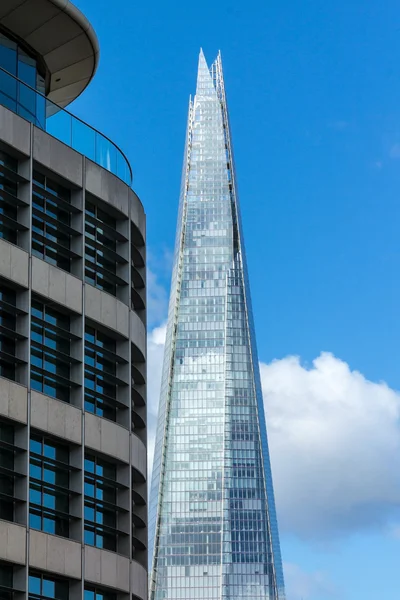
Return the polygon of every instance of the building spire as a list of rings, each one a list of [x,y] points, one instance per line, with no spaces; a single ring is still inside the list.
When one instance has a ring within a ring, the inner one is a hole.
[[[196,96],[215,96],[215,89],[209,68],[206,61],[202,48],[201,47],[199,55],[198,68],[197,79]]]

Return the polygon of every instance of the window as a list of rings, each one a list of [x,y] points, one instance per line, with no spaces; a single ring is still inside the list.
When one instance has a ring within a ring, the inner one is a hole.
[[[16,245],[17,241],[18,230],[21,228],[17,221],[18,215],[18,178],[18,161],[4,152],[0,151],[0,237]]]
[[[132,310],[138,311],[141,317],[140,313],[145,307],[144,299],[145,295],[143,273],[145,266],[141,250],[143,249],[143,242],[141,234],[137,227],[131,222],[131,306]]]
[[[84,600],[117,600],[117,596],[116,594],[105,591],[100,588],[96,587],[85,587],[84,594]]]
[[[44,128],[45,99],[34,92],[35,89],[44,93],[44,79],[38,71],[37,67],[36,60],[28,55],[16,42],[10,39],[5,34],[0,34],[0,103],[32,122],[40,127]],[[18,82],[16,78],[22,81]]]
[[[49,306],[34,300],[32,304],[31,335],[31,386],[38,391],[66,402],[70,402],[70,389],[71,383],[70,378],[71,364],[76,361],[70,356],[71,344],[70,320],[69,316],[56,310]]]
[[[84,510],[85,522],[85,543],[91,545],[109,550],[116,551],[119,532],[117,529],[118,513],[121,509],[117,506],[118,490],[119,486],[117,482],[117,467],[113,464],[98,458],[91,455],[85,455],[85,506]]]
[[[70,473],[69,460],[69,451],[67,446],[61,445],[41,436],[32,435],[30,442],[30,493],[29,497],[30,505],[30,527],[65,537],[69,537],[69,497],[70,493],[69,488]]]
[[[117,231],[117,220],[87,200],[85,214],[85,281],[116,296],[117,294],[117,287],[126,285],[126,281],[120,278],[117,273],[119,264],[123,264],[127,262],[118,252],[118,242],[126,242],[126,238]]]
[[[78,234],[71,228],[71,215],[76,210],[71,203],[70,191],[64,188],[38,172],[34,171],[33,176],[32,230],[32,254],[70,273],[72,259],[78,257],[71,249],[71,237]]]
[[[88,411],[111,420],[115,422],[117,415],[117,386],[124,383],[117,378],[117,364],[125,361],[116,354],[116,341],[105,334],[91,327],[87,326],[85,332],[85,409]]]
[[[53,599],[56,600],[68,600],[69,596],[69,585],[68,581],[56,578],[48,577],[38,573],[30,572],[29,577],[29,600]]]
[[[14,471],[14,430],[13,426],[0,420],[0,518],[10,521],[14,521],[14,483],[16,475]]]
[[[16,374],[16,364],[19,362],[16,357],[17,338],[22,337],[16,332],[17,316],[19,312],[16,307],[16,291],[0,283],[0,376],[15,380]]]
[[[0,600],[12,600],[13,596],[13,568],[11,565],[7,565],[0,562]]]

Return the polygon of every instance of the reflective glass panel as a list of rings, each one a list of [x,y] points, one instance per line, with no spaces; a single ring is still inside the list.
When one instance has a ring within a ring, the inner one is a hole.
[[[265,423],[245,258],[235,180],[220,56],[209,69],[201,52],[199,63],[196,95],[190,107],[178,223],[158,421],[149,517],[149,549],[152,562],[150,600],[224,600],[237,598],[243,600],[283,600],[285,595]]]

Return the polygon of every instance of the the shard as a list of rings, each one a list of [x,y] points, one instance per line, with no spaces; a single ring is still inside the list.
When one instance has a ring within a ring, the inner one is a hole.
[[[200,51],[196,96],[190,101],[164,361],[150,504],[150,600],[283,600],[285,595],[264,411],[233,159],[220,54],[209,69]]]

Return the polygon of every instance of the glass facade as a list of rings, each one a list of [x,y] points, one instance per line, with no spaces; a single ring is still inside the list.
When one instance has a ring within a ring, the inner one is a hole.
[[[117,469],[116,465],[92,455],[88,454],[85,457],[85,506],[84,510],[85,522],[85,536],[84,540],[86,544],[113,551],[117,551],[118,547],[118,537],[123,534],[118,529],[118,517],[121,510],[118,505],[118,490],[120,486],[117,482]]]
[[[16,344],[16,323],[17,319],[16,310],[16,293],[13,289],[0,284],[0,330],[2,334],[0,338],[0,376],[15,380]]]
[[[118,387],[125,384],[117,378],[117,372],[118,362],[126,362],[116,354],[116,348],[117,344],[115,340],[92,327],[86,326],[85,333],[85,410],[116,422],[118,409],[127,408],[118,404],[117,399]]]
[[[70,316],[58,311],[51,307],[38,301],[32,301],[31,332],[31,388],[52,397],[68,402],[70,401],[70,389],[74,385],[70,378],[71,372],[71,363],[76,362],[70,355],[71,343]]]
[[[33,174],[32,231],[32,254],[68,272],[71,272],[71,261],[79,257],[71,249],[71,240],[73,236],[79,234],[71,227],[72,215],[77,209],[72,205],[70,190],[64,188],[35,170]]]
[[[14,470],[15,464],[14,457],[16,449],[14,443],[14,427],[7,423],[0,421],[0,519],[14,521],[14,504],[15,500],[14,493],[15,480],[18,475]]]
[[[118,286],[122,287],[127,285],[125,280],[118,276],[118,266],[121,264],[126,264],[127,260],[122,257],[120,250],[120,244],[126,243],[126,238],[117,231],[117,220],[113,218],[93,203],[86,201],[85,212],[85,281],[115,296],[117,295],[117,290]]]
[[[14,40],[0,32],[0,103],[42,128],[45,128],[45,118],[46,102],[45,97],[35,93],[35,90],[44,95],[45,90],[45,86],[43,74],[39,71],[37,63],[35,59],[27,54]]]
[[[29,572],[29,579],[28,588],[29,596],[29,600],[46,600],[50,599],[57,600],[68,600],[69,596],[69,584],[67,580],[60,579],[39,573],[33,572]]]
[[[84,155],[88,158],[114,174],[130,186],[132,182],[132,172],[128,161],[120,149],[110,140],[90,126],[46,98],[44,70],[42,71],[36,59],[25,51],[16,41],[5,33],[0,31],[0,104],[13,111]]]
[[[69,500],[71,493],[69,487],[69,451],[68,446],[57,443],[40,435],[31,435],[30,444],[30,488],[29,493],[30,527],[49,533],[69,538]]]
[[[13,567],[9,565],[4,563],[0,563],[0,600],[12,600],[14,596],[13,589]]]
[[[18,182],[17,177],[18,167],[18,163],[15,159],[3,152],[0,152],[0,237],[9,241],[14,244],[17,244],[18,224],[17,220],[18,208],[18,203],[15,202],[18,192]]]
[[[190,106],[168,324],[159,412],[150,506],[150,555],[151,559],[150,600],[218,600],[236,598],[247,600],[283,600],[285,596],[265,421],[237,196],[221,62],[220,56],[209,69],[201,52],[200,56],[196,95]]]
[[[98,587],[85,587],[84,594],[84,600],[117,600],[117,594],[110,592]]]

